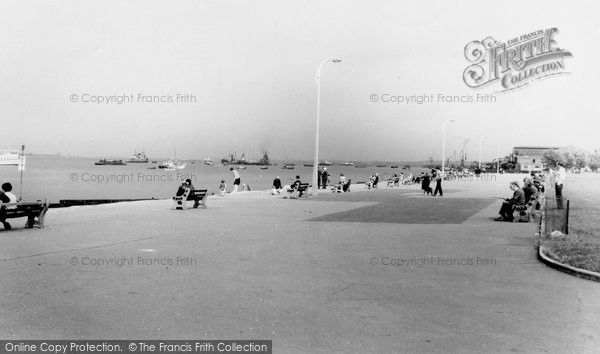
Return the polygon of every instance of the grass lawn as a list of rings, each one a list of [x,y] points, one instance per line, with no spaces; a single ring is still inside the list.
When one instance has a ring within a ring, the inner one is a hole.
[[[574,267],[596,272],[600,272],[600,176],[596,174],[572,176],[566,180],[571,182],[565,187],[565,197],[570,200],[569,221],[569,234],[551,238],[550,233],[554,230],[560,230],[565,218],[565,214],[553,209],[555,200],[551,198],[547,198],[546,211],[546,235],[542,235],[540,242],[546,249],[551,258]],[[555,192],[551,190],[547,196],[551,196]]]

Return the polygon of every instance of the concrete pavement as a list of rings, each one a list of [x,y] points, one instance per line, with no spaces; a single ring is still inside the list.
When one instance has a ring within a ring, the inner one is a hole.
[[[264,191],[210,198],[206,210],[170,211],[171,201],[153,201],[51,210],[47,216],[47,229],[0,232],[0,336],[7,339],[273,339],[273,352],[592,352],[600,346],[600,287],[598,283],[574,278],[549,268],[536,260],[534,242],[535,224],[492,222],[499,208],[499,200],[489,198],[509,195],[508,182],[519,176],[500,176],[496,182],[445,182],[445,199],[421,196],[416,185],[384,190],[354,191],[347,195],[324,195],[306,200],[286,200],[270,196]],[[394,209],[406,206],[418,207],[425,222],[406,223]],[[391,210],[386,220],[348,220],[359,209],[382,213]]]

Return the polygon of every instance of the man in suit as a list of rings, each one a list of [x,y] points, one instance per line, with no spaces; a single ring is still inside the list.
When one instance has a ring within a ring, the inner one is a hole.
[[[325,189],[327,188],[328,180],[328,176],[329,178],[328,172],[326,167],[323,167],[323,170],[321,174],[321,185],[323,189]]]
[[[494,220],[496,221],[513,221],[513,213],[515,205],[522,205],[526,204],[525,195],[523,191],[519,186],[518,182],[514,181],[510,183],[510,188],[513,192],[513,197],[509,199],[507,198],[505,199],[499,212],[500,216]]]

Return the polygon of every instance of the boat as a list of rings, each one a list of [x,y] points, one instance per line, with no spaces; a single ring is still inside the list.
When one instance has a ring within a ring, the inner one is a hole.
[[[96,165],[127,165],[127,163],[122,160],[112,160],[102,159],[97,162],[93,163]]]
[[[9,150],[7,151],[0,152],[0,165],[17,165],[21,163],[21,156],[19,152]]]
[[[282,166],[282,169],[287,169],[291,170],[295,168],[295,166],[294,165],[286,164]]]
[[[365,168],[368,166],[365,164],[357,164],[353,166],[356,168]]]
[[[339,165],[344,166],[352,166],[355,164],[352,162],[342,162],[344,163],[339,163]]]
[[[318,166],[319,165],[322,166],[329,166],[333,164],[332,162],[328,160],[326,160],[319,162]]]
[[[305,167],[314,167],[314,164],[304,164]]]
[[[406,165],[401,169],[405,169],[410,170],[411,168],[411,166],[410,165]]]
[[[130,159],[125,162],[130,163],[148,163],[149,160],[144,151],[140,152],[138,152],[136,151],[131,157]]]
[[[260,169],[265,170],[269,169],[268,168],[268,166],[261,166]]]
[[[390,168],[394,168],[396,169],[399,167],[396,165],[391,165]]]
[[[206,165],[214,165],[214,161],[213,161],[209,158],[205,158],[203,163]]]
[[[174,160],[167,160],[169,161],[162,162],[158,167],[158,168],[166,171],[170,171],[183,169],[187,166],[186,165],[185,163],[181,164],[178,162]]]
[[[378,165],[375,166],[377,167],[384,168],[388,166],[386,165],[382,165],[378,164]]]
[[[245,158],[245,154],[242,154],[242,157],[239,159],[236,158],[234,154],[230,154],[228,158],[221,159],[221,164],[225,166],[230,165],[254,165],[267,166],[271,165],[269,158],[267,153],[264,153],[262,158],[259,160],[251,160],[253,159],[248,160]]]

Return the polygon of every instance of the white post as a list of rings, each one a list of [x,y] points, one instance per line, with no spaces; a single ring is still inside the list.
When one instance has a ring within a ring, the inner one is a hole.
[[[482,147],[483,139],[484,141],[487,137],[485,136],[483,137],[481,137],[479,143],[479,170],[481,170],[481,166],[482,152]]]
[[[497,165],[497,174],[499,174],[499,170],[500,156],[500,150],[502,146],[503,145],[498,145],[497,152],[497,160],[498,158]]]
[[[23,173],[25,168],[24,161],[24,155],[25,145],[22,145],[21,154],[20,179],[19,202],[20,201],[22,201],[22,195],[23,177]]]
[[[442,129],[442,169],[441,173],[443,177],[445,173],[445,144],[446,146],[445,139],[445,132],[447,123],[452,122],[455,120],[451,119],[443,122]]]
[[[316,74],[317,94],[317,115],[316,122],[315,143],[314,162],[313,166],[312,187],[312,191],[311,195],[316,196],[318,193],[318,162],[319,140],[320,111],[320,78],[322,69],[324,65],[330,61],[337,63],[341,62],[341,58],[333,57],[322,61],[318,67]]]

